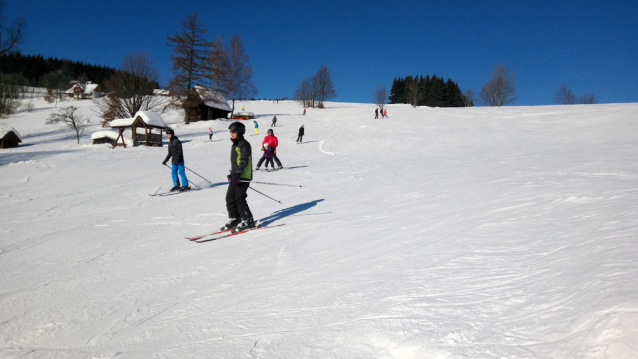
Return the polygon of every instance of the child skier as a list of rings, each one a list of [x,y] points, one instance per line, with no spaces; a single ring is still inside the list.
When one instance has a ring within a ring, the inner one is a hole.
[[[209,141],[212,141],[213,132],[210,126],[208,129]]]
[[[254,124],[255,135],[256,135],[260,134],[258,132],[259,126],[257,121],[255,119]]]
[[[274,150],[270,147],[268,143],[265,143],[263,148],[264,154],[264,158],[266,159],[264,167],[265,170],[269,169],[268,168],[268,164],[270,163],[272,169],[274,170],[275,168],[273,157],[274,157]]]

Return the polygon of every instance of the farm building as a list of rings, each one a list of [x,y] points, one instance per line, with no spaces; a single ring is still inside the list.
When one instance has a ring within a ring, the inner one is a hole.
[[[192,122],[210,120],[221,118],[228,119],[228,114],[232,111],[224,97],[219,91],[200,86],[195,86],[193,90],[189,92],[189,121]]]
[[[11,127],[0,127],[0,148],[11,148],[18,147],[19,143],[22,142],[21,137],[17,130]]]
[[[76,83],[72,85],[72,87],[65,92],[69,98],[84,99],[98,98],[102,96],[102,93],[99,85],[91,82],[83,83]]]
[[[134,147],[140,145],[162,147],[162,136],[165,124],[161,116],[157,112],[143,111],[138,111],[133,118],[121,119],[114,120],[110,122],[110,127],[118,129],[118,135],[113,146],[120,145],[120,139],[123,147],[126,147],[124,131],[130,131],[130,136],[126,136],[130,138]]]

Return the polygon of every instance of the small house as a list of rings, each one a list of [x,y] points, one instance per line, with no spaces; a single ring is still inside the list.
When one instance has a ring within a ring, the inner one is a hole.
[[[132,142],[133,146],[137,146],[141,145],[148,146],[162,147],[162,136],[165,124],[159,113],[147,111],[138,111],[133,118],[121,119],[114,120],[110,122],[110,126],[118,130],[118,135],[113,146],[120,145],[120,138],[122,142],[122,146],[126,147],[125,137],[124,132],[128,130],[131,133],[129,137]]]
[[[189,109],[188,113],[190,122],[213,120],[219,118],[227,119],[232,110],[222,94],[218,91],[201,86],[195,86],[194,89],[189,92],[188,97]]]
[[[91,134],[91,139],[93,142],[93,144],[104,144],[106,143],[114,146],[117,146],[118,131],[111,131],[105,130],[107,131],[97,131]],[[121,141],[120,145],[124,145],[124,141]]]
[[[21,137],[17,130],[11,127],[2,127],[0,130],[0,148],[11,148],[18,147],[19,143],[22,142]]]
[[[70,89],[65,92],[69,98],[83,99],[87,99],[98,98],[102,96],[102,93],[99,85],[91,82],[83,83],[74,83]]]

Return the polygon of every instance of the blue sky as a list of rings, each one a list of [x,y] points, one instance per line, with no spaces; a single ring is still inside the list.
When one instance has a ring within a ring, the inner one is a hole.
[[[337,94],[335,101],[371,103],[372,93],[380,84],[390,88],[395,77],[433,74],[456,81],[462,89],[471,88],[478,92],[496,64],[505,64],[515,73],[518,87],[516,105],[549,105],[560,85],[566,84],[578,95],[594,93],[600,103],[638,102],[638,0],[602,1],[422,1],[266,1],[240,1],[229,2],[198,0],[137,1],[133,0],[73,1],[63,3],[38,0],[8,0],[5,15],[10,19],[19,14],[28,20],[28,36],[21,48],[24,54],[63,58],[118,68],[127,53],[147,52],[161,75],[160,84],[165,85],[171,76],[170,50],[166,38],[177,33],[186,14],[199,13],[211,40],[220,34],[226,43],[233,32],[241,35],[253,69],[253,80],[259,91],[257,98],[291,97],[303,77],[310,77],[324,64],[330,69]]]

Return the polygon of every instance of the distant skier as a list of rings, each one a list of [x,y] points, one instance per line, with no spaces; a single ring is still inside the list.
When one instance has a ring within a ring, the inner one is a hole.
[[[383,110],[383,116],[384,118],[388,118],[387,114],[387,110]]]
[[[228,177],[229,184],[226,196],[226,204],[229,220],[220,230],[226,230],[234,228],[240,231],[255,227],[253,216],[246,201],[248,188],[252,179],[252,152],[250,143],[244,139],[245,131],[245,126],[239,122],[233,122],[229,127],[232,144],[230,157],[231,165],[230,175]]]
[[[375,119],[378,119],[379,111],[379,110],[377,107],[375,110]]]
[[[208,129],[209,141],[212,141],[213,132],[210,126]]]
[[[272,129],[268,129],[268,135],[264,139],[262,143],[262,149],[266,143],[268,143],[273,152],[273,160],[278,164],[278,169],[282,169],[283,167],[280,161],[277,156],[277,152],[276,150],[278,146],[278,140],[274,133]],[[266,160],[265,156],[261,156],[263,157],[258,161],[256,169],[259,170],[262,163]]]
[[[306,108],[304,108],[303,113],[304,117],[306,113]]]
[[[268,165],[270,164],[272,169],[273,169],[274,171],[275,167],[273,159],[274,155],[274,150],[270,147],[268,143],[265,143],[262,150],[264,151],[264,157],[266,161],[265,162],[264,169],[266,170],[268,169]]]
[[[275,115],[272,120],[272,122],[270,127],[274,127],[272,126],[276,127],[276,125],[277,119]]]
[[[297,142],[296,140],[297,144],[298,144],[302,143],[302,139],[304,135],[304,125],[301,125],[300,129],[299,127]]]
[[[168,150],[168,154],[162,164],[166,165],[168,161],[172,157],[172,176],[174,187],[169,191],[183,191],[192,189],[187,185],[189,184],[185,172],[185,166],[182,145],[181,141],[174,134],[174,130],[170,128],[166,130],[167,137],[169,138]],[[183,185],[180,187],[178,176],[178,171]]]
[[[258,135],[259,133],[258,131],[259,127],[258,123],[255,119],[254,124],[255,135]]]

